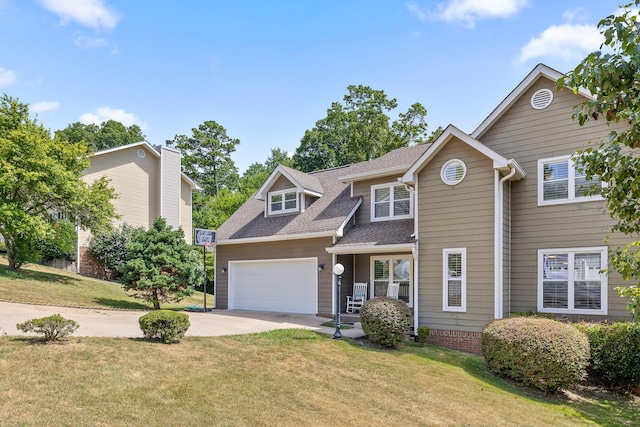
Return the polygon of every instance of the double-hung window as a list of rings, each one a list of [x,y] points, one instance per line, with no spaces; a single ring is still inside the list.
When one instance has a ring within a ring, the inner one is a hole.
[[[385,184],[372,186],[371,191],[371,221],[377,221],[395,219],[403,219],[412,217],[412,196],[409,190],[402,184]]]
[[[538,205],[546,205],[602,199],[597,193],[603,184],[597,179],[591,180],[587,180],[586,176],[578,170],[575,163],[570,156],[565,156],[538,160]],[[597,194],[590,194],[590,190],[595,190]]]
[[[269,213],[272,214],[294,212],[298,210],[298,198],[297,193],[295,189],[291,190],[285,190],[270,192],[269,195]]]
[[[607,314],[607,276],[600,271],[606,268],[607,258],[607,247],[596,247],[592,248],[554,249],[538,250],[538,311],[554,313],[583,314]]]
[[[443,311],[453,311],[466,312],[466,248],[453,248],[451,249],[443,249]]]

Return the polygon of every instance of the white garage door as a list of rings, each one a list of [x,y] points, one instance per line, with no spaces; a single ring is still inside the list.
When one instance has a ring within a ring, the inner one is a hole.
[[[317,258],[302,258],[300,259],[270,260],[250,261],[229,261],[229,309],[235,309],[279,312],[317,314]]]

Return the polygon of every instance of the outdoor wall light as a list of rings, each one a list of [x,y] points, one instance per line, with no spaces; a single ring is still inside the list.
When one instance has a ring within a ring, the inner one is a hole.
[[[318,264],[318,270],[319,272],[323,271],[324,267],[324,264],[322,263],[320,264]]]
[[[227,271],[227,269],[224,265],[221,269],[222,274],[223,273],[226,273]]]

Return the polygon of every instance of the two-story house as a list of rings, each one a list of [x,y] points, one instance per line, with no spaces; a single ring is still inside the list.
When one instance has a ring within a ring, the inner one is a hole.
[[[84,171],[83,179],[89,183],[103,176],[110,178],[110,186],[114,188],[117,196],[112,202],[120,218],[114,223],[115,227],[123,223],[136,227],[150,228],[157,216],[165,218],[168,224],[174,228],[182,227],[187,242],[192,243],[192,192],[200,189],[197,184],[181,171],[181,156],[178,150],[162,146],[155,147],[144,141],[95,152],[90,158],[90,167]],[[93,259],[87,248],[92,236],[88,230],[80,230],[78,237],[77,271],[82,274],[97,277],[105,277],[104,268]]]
[[[400,283],[399,297],[414,309],[414,328],[424,324],[432,329],[431,341],[466,351],[480,352],[481,331],[487,323],[518,311],[529,310],[602,319],[626,318],[625,302],[613,288],[624,284],[619,275],[599,272],[607,265],[607,248],[627,243],[616,233],[605,243],[612,220],[605,210],[601,196],[585,197],[586,179],[576,168],[570,156],[593,140],[598,141],[612,130],[601,120],[581,126],[571,118],[574,107],[590,94],[554,90],[561,73],[539,64],[470,135],[450,125],[435,142],[396,150],[372,161],[307,174],[279,165],[261,189],[219,228],[216,262],[216,308],[293,312],[326,315],[334,314],[337,297],[343,308],[355,282],[368,282],[368,298],[386,294],[389,283]],[[342,295],[337,296],[332,267],[336,263],[344,264]]]

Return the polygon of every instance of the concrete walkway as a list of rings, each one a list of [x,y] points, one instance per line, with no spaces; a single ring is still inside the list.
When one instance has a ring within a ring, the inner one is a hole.
[[[44,317],[54,314],[59,314],[64,317],[78,322],[80,327],[72,336],[114,337],[143,337],[137,320],[146,312],[142,311],[131,311],[88,309],[0,302],[0,335],[26,335],[16,329],[16,324],[31,319]],[[312,315],[242,311],[214,310],[208,313],[188,312],[191,324],[186,336],[215,336],[245,334],[279,329],[304,328],[333,335],[334,329],[320,325],[332,319]],[[344,337],[358,338],[364,335],[360,327],[349,329],[343,329],[342,333]]]

